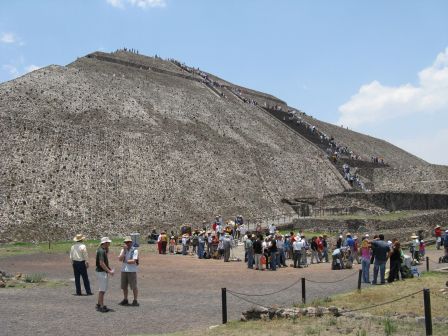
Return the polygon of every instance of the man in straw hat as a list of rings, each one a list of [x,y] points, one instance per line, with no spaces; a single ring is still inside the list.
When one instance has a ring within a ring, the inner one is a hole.
[[[87,295],[93,295],[91,291],[87,270],[89,266],[88,261],[88,255],[86,246],[83,242],[86,238],[81,234],[77,234],[74,238],[75,244],[71,247],[70,254],[70,260],[71,258],[75,279],[76,295],[80,296],[82,294],[81,290],[80,277],[82,277],[84,285],[85,290]]]
[[[101,240],[100,245],[96,253],[96,272],[99,290],[98,297],[98,302],[96,306],[97,311],[102,312],[108,312],[111,310],[104,305],[104,295],[108,288],[108,282],[109,276],[113,276],[114,270],[109,267],[108,254],[111,241],[108,237],[102,237]]]
[[[129,305],[128,298],[128,285],[133,292],[133,298],[132,306],[139,306],[137,299],[138,293],[137,282],[138,260],[138,250],[133,246],[133,242],[130,236],[124,239],[124,245],[121,251],[118,259],[122,262],[121,275],[121,289],[123,290],[123,294],[124,298],[119,304],[125,306]]]

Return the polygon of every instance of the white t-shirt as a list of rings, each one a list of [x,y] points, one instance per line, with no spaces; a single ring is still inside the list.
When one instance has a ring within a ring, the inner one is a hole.
[[[128,264],[127,261],[130,260],[137,260],[138,258],[138,250],[134,248],[132,248],[126,251],[123,249],[121,250],[120,255],[121,256],[125,255],[125,257],[122,264],[121,271],[122,272],[137,272],[139,267],[135,264]]]
[[[303,248],[303,244],[302,240],[298,240],[294,242],[293,245],[293,250],[295,251],[299,251]]]

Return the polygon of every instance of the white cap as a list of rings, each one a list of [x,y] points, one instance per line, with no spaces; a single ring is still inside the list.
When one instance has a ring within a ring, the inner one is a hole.
[[[102,237],[101,240],[100,244],[107,243],[111,243],[112,241],[108,238],[110,237]]]

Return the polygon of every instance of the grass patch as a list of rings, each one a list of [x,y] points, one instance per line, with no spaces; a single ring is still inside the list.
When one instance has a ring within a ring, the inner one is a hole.
[[[337,215],[316,216],[315,218],[318,219],[351,220],[355,219],[362,220],[370,220],[387,221],[391,221],[398,220],[415,216],[421,214],[421,212],[409,210],[407,211],[399,211],[386,213],[378,215],[357,214]]]
[[[69,254],[71,246],[75,243],[71,240],[66,241],[58,241],[49,243],[47,242],[32,243],[28,242],[17,242],[0,244],[0,258],[2,258],[19,255],[40,254],[38,253],[58,254],[62,253]],[[93,256],[101,240],[87,240],[83,242],[86,244],[89,254]],[[122,241],[123,238],[112,238],[111,249],[115,252],[120,250],[123,244]],[[156,247],[157,246],[144,243],[139,246],[139,251],[155,251]]]
[[[404,281],[397,281],[393,283],[384,285],[365,288],[360,292],[355,291],[350,293],[336,295],[332,297],[333,301],[330,305],[322,301],[322,306],[326,306],[333,305],[350,309],[355,309],[376,304],[390,301],[423,289],[424,288],[429,288],[431,292],[431,305],[433,317],[446,317],[446,313],[448,306],[448,300],[440,296],[439,290],[444,287],[446,280],[446,274],[435,272],[425,272],[418,278],[407,279]],[[419,316],[424,316],[423,293],[418,293],[408,298],[382,306],[365,310],[369,313],[380,316],[391,316],[395,314],[416,314]]]

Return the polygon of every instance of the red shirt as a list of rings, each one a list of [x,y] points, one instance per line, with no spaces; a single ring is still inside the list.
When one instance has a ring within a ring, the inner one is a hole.
[[[442,233],[442,232],[441,228],[436,228],[435,231],[435,237],[441,237]]]

